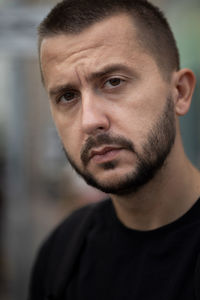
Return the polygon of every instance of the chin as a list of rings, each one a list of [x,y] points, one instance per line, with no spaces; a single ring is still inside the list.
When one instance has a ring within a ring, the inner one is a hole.
[[[133,172],[126,174],[122,174],[120,171],[116,176],[116,169],[113,174],[113,172],[108,172],[104,178],[98,179],[98,178],[91,175],[87,174],[84,178],[87,183],[88,184],[100,190],[105,193],[109,194],[122,195],[129,194],[137,191],[138,187],[135,185],[134,180]]]

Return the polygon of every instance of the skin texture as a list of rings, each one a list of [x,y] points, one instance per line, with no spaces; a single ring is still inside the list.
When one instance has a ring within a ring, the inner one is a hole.
[[[190,104],[195,82],[193,73],[186,69],[173,72],[167,82],[156,62],[146,49],[142,49],[137,40],[137,30],[127,15],[122,14],[110,17],[90,27],[77,35],[67,35],[61,34],[43,39],[41,46],[41,67],[47,92],[49,96],[52,115],[65,150],[72,164],[80,174],[89,176],[98,183],[97,187],[107,187],[106,191],[110,193],[118,216],[126,226],[143,230],[155,228],[168,223],[183,214],[197,199],[200,192],[198,171],[191,165],[185,156],[182,145],[179,131],[178,116],[184,115],[188,111]],[[136,186],[131,191],[130,187],[122,188],[124,183],[131,176],[138,180],[140,172],[140,182],[145,169],[139,171],[140,161],[148,160],[154,166],[157,156],[164,153],[162,161],[157,164],[156,171],[143,182]],[[121,193],[115,190],[120,185]],[[172,173],[175,178],[172,182]],[[177,206],[175,200],[179,199]]]

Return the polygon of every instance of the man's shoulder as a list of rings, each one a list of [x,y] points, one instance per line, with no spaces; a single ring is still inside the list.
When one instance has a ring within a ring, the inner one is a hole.
[[[32,272],[30,287],[30,295],[29,299],[43,299],[44,295],[53,291],[53,293],[58,293],[64,289],[76,262],[81,252],[86,237],[97,215],[103,214],[106,208],[109,204],[111,200],[107,199],[97,203],[88,205],[76,210],[67,217],[49,236],[42,245],[39,250]]]
[[[42,248],[44,251],[50,248],[66,248],[67,244],[75,243],[75,240],[77,240],[86,233],[92,225],[96,215],[103,214],[106,208],[109,204],[111,200],[110,199],[106,199],[96,203],[92,203],[75,210],[67,217],[54,229],[43,243]]]

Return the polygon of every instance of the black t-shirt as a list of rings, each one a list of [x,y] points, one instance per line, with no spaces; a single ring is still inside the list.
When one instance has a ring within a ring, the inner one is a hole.
[[[118,219],[115,213],[111,200],[108,200],[101,211],[96,211],[93,217],[94,222],[92,228],[88,233],[84,248],[74,271],[68,287],[66,291],[65,299],[72,300],[144,300],[194,300],[194,280],[197,257],[200,251],[200,198],[189,211],[177,220],[167,225],[155,230],[145,231],[132,230],[125,227]]]

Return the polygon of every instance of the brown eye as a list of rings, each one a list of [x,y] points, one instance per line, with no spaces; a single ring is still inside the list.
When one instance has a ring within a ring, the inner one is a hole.
[[[123,79],[116,77],[112,77],[114,78],[111,78],[105,82],[104,86],[109,89],[109,88],[112,89],[112,88],[120,86],[123,82],[125,80],[121,80]]]
[[[121,79],[119,78],[113,78],[108,81],[110,84],[110,85],[115,86],[119,85],[121,83]]]
[[[71,90],[66,92],[59,98],[58,102],[69,102],[74,100],[78,98],[79,96],[77,91],[76,91]]]

